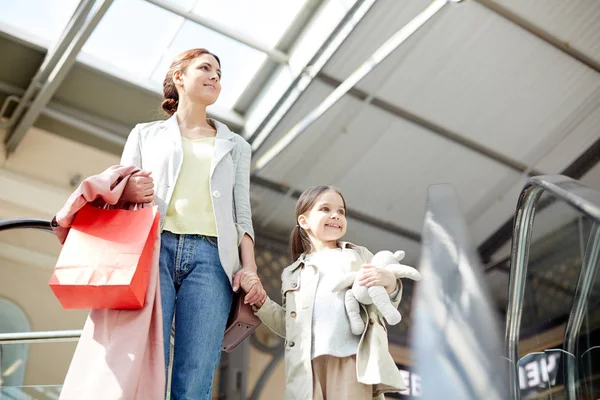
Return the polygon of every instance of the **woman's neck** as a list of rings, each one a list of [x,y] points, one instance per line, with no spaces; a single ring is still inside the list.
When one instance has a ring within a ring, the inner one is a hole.
[[[201,104],[193,103],[188,101],[184,98],[180,98],[177,110],[177,119],[180,127],[189,130],[200,128],[214,128],[208,123],[207,119],[206,106]]]

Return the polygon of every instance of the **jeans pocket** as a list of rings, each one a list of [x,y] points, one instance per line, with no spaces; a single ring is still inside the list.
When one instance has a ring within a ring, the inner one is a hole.
[[[216,248],[218,248],[218,241],[217,237],[208,236],[204,236],[207,242],[214,246]]]

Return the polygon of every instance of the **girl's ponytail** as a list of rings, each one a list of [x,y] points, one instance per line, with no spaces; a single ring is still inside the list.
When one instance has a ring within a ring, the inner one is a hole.
[[[303,228],[296,224],[291,233],[290,240],[290,252],[291,256],[294,261],[304,253],[310,250],[310,241],[306,233]]]

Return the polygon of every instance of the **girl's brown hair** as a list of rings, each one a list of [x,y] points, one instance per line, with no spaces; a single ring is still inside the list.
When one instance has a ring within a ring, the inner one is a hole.
[[[298,223],[298,218],[302,215],[310,211],[314,206],[319,197],[325,192],[332,191],[338,194],[342,199],[342,201],[345,209],[346,207],[345,200],[340,190],[335,187],[327,185],[320,185],[308,189],[303,192],[299,198],[296,205],[296,225],[292,231],[290,238],[290,249],[292,260],[296,260],[302,254],[310,251],[312,245],[309,237],[307,233]]]
[[[172,62],[163,82],[163,95],[164,99],[161,105],[162,109],[169,115],[173,115],[177,110],[178,106],[179,96],[173,78],[173,73],[178,70],[183,71],[188,67],[192,60],[204,54],[209,54],[213,56],[221,66],[220,60],[218,57],[207,50],[202,48],[198,48],[194,49],[188,50],[178,55]]]

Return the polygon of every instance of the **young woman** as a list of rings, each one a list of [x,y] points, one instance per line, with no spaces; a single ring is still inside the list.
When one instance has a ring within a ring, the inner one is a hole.
[[[165,366],[168,367],[171,329],[174,318],[175,332],[171,382],[171,399],[210,399],[213,376],[219,360],[223,335],[231,305],[233,292],[238,290],[240,279],[246,276],[255,276],[254,241],[249,195],[250,146],[243,138],[229,130],[223,123],[207,118],[206,108],[217,100],[221,90],[221,67],[219,58],[205,49],[193,49],[176,56],[163,82],[164,100],[161,107],[170,116],[169,120],[138,124],[129,135],[120,164],[139,166],[143,171],[130,179],[122,200],[134,203],[153,202],[158,206],[161,218],[160,283],[164,334]],[[248,292],[245,299],[250,305],[267,297],[259,281]]]

